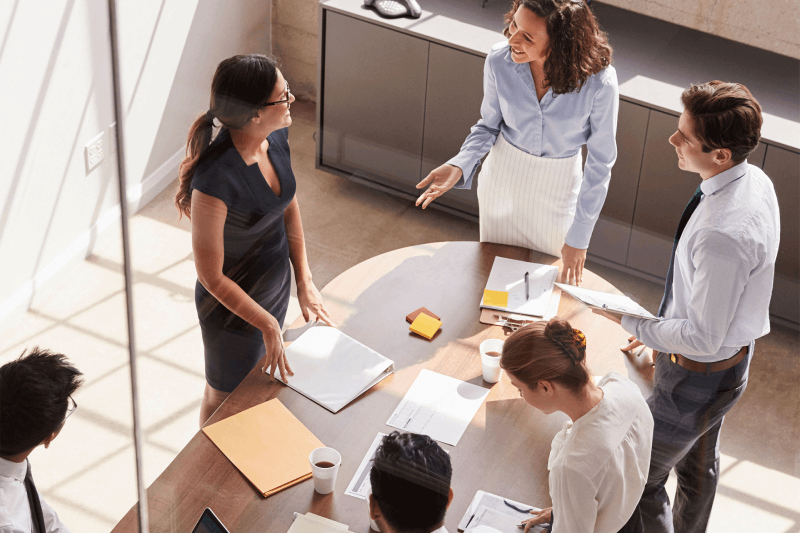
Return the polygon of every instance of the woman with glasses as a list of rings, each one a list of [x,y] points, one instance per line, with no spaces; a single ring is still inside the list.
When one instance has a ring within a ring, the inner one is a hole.
[[[204,345],[206,384],[200,415],[201,426],[266,353],[264,372],[271,368],[273,379],[277,368],[283,381],[293,374],[285,354],[281,330],[288,306],[291,286],[291,266],[294,267],[298,299],[304,318],[309,321],[310,313],[332,326],[321,297],[312,280],[307,258],[288,141],[288,128],[291,124],[290,105],[295,99],[273,58],[257,54],[235,56],[220,62],[212,81],[210,109],[195,121],[188,134],[187,155],[179,169],[179,185],[175,200],[179,212],[191,218],[193,252],[198,278],[195,290],[195,299]],[[221,126],[214,137],[215,119]]]
[[[487,57],[484,70],[484,95],[479,122],[474,126],[458,154],[445,164],[433,170],[416,188],[429,187],[416,201],[424,207],[451,188],[470,188],[474,174],[483,156],[489,153],[480,176],[478,191],[481,240],[520,246],[563,258],[562,281],[580,282],[590,238],[604,202],[617,152],[615,138],[618,109],[618,84],[607,39],[586,2],[579,0],[515,0],[511,10],[505,15],[507,41],[495,45]],[[582,169],[581,147],[587,145],[586,164]]]

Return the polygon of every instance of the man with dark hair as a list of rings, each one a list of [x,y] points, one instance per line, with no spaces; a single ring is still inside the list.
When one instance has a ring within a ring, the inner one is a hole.
[[[60,521],[57,515],[39,495],[33,482],[28,456],[39,445],[49,446],[62,429],[67,418],[77,408],[72,395],[82,383],[81,373],[67,361],[66,356],[35,348],[27,355],[23,353],[19,358],[0,367],[0,497],[0,533],[70,533]]]
[[[702,180],[682,216],[677,229],[663,297],[659,310],[660,322],[601,313],[619,322],[632,336],[626,351],[643,344],[653,349],[655,363],[654,390],[648,401],[655,423],[649,476],[639,505],[645,532],[705,532],[719,479],[719,435],[724,416],[740,398],[745,388],[755,340],[770,332],[769,307],[780,234],[778,203],[772,182],[759,167],[748,164],[746,158],[758,145],[762,121],[760,105],[746,87],[739,84],[714,81],[690,87],[681,95],[685,109],[669,142],[675,146],[680,169],[699,174]],[[664,485],[673,467],[679,481],[672,510]]]
[[[370,518],[382,533],[446,533],[444,526],[444,517],[454,495],[450,487],[452,469],[449,455],[430,437],[411,433],[402,434],[395,431],[385,437],[376,452],[370,474],[372,493],[369,497]]]

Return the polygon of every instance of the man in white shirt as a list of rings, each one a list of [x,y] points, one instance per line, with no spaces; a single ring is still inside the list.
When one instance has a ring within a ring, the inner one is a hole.
[[[769,310],[780,231],[778,204],[772,183],[760,168],[748,164],[746,158],[758,145],[762,120],[760,106],[747,88],[739,84],[714,81],[690,87],[681,95],[685,109],[669,142],[675,146],[680,169],[700,174],[702,181],[680,220],[659,315],[665,320],[651,321],[600,313],[618,322],[633,336],[626,351],[643,344],[653,349],[655,362],[654,393],[648,400],[655,422],[649,477],[639,505],[645,532],[705,532],[719,479],[719,434],[723,418],[744,393],[755,340],[770,332]],[[678,486],[672,510],[664,485],[672,468],[677,472]]]
[[[60,432],[67,418],[77,408],[72,395],[82,383],[81,372],[68,363],[65,356],[34,348],[30,353],[0,367],[0,533],[69,533],[50,506],[40,496],[33,482],[28,456],[39,444],[47,448]]]
[[[445,513],[453,498],[453,492],[450,487],[452,469],[449,455],[430,437],[412,433],[400,433],[395,431],[385,437],[376,451],[370,473],[371,492],[369,499],[371,527],[383,533],[447,533],[444,524]]]

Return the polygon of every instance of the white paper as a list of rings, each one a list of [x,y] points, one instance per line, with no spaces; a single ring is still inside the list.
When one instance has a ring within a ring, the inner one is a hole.
[[[488,389],[447,376],[423,369],[387,422],[388,425],[404,431],[428,435],[435,440],[455,446],[461,437],[489,393]]]
[[[479,490],[474,497],[458,526],[459,531],[471,531],[478,525],[487,525],[503,532],[514,533],[520,533],[516,526],[522,521],[532,517],[529,512],[520,512],[509,506],[505,502],[519,509],[540,511],[535,507]],[[534,533],[544,531],[543,527],[535,526],[528,531]],[[505,515],[509,519],[498,517],[499,514]]]
[[[319,325],[306,330],[299,338],[286,348],[286,356],[295,375],[289,376],[287,385],[329,410],[335,413],[380,381],[393,372],[393,362],[385,357],[348,336],[335,328]]]
[[[596,291],[565,284],[557,283],[557,286],[577,299],[590,307],[605,310],[612,312],[654,320],[660,320],[643,307],[626,296]]]
[[[378,433],[372,443],[346,490],[344,494],[366,500],[368,492],[371,487],[370,480],[370,473],[377,448],[386,434],[384,433]]]
[[[481,299],[481,307],[500,310],[517,314],[542,317],[547,313],[553,290],[554,283],[557,278],[558,272],[558,266],[539,264],[499,257],[495,258],[485,289],[490,290],[508,292],[508,305],[504,307],[487,306]],[[528,272],[528,298],[526,301],[525,286],[525,272]]]
[[[309,512],[304,515],[295,512],[295,520],[287,533],[342,533],[349,532],[349,527],[345,525]]]

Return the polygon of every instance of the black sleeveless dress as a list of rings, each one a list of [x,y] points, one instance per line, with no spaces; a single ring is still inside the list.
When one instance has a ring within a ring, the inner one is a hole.
[[[282,327],[289,301],[291,282],[289,250],[284,220],[284,212],[296,194],[296,183],[291,166],[287,128],[275,131],[268,138],[270,145],[267,152],[281,185],[281,197],[274,193],[256,164],[248,166],[235,148],[227,130],[223,128],[203,155],[192,179],[191,188],[221,200],[228,206],[224,230],[224,256],[223,273],[235,282],[278,321]],[[220,391],[231,392],[265,354],[262,332],[231,312],[206,290],[198,280],[195,289],[195,299],[204,345],[206,379],[210,386]]]

